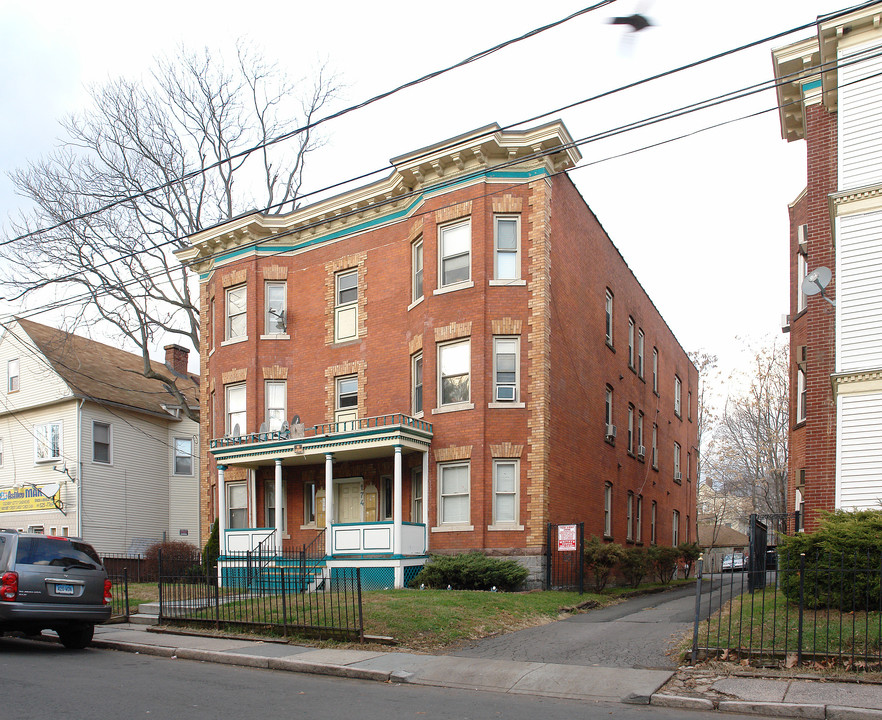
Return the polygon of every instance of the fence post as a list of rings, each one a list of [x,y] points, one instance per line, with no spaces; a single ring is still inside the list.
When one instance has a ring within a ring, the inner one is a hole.
[[[286,589],[286,577],[284,564],[279,567],[280,572],[281,588],[282,612],[283,635],[287,640],[287,617],[286,604],[287,600]]]
[[[129,603],[128,575],[127,567],[124,567],[123,572],[123,576],[125,599],[125,619],[128,623],[130,614]]]
[[[548,522],[547,529],[546,567],[546,590],[551,590],[552,588],[552,524]]]
[[[579,541],[578,545],[579,549],[578,564],[579,569],[578,574],[579,591],[580,595],[584,593],[584,522],[579,522]]]
[[[222,573],[220,568],[218,568],[218,575],[214,579],[214,597],[216,626],[216,630],[220,628],[219,610],[219,587],[221,583]],[[236,586],[237,594],[239,593],[239,586]]]
[[[362,603],[361,583],[360,572],[361,567],[356,567],[356,583],[357,587],[358,609],[359,635],[359,642],[364,644],[363,608]]]
[[[801,666],[803,641],[804,594],[805,557],[805,553],[801,553],[799,565],[799,594],[798,617],[797,655],[797,667]]]
[[[159,613],[158,620],[161,625],[163,618],[163,583],[162,560],[162,550],[159,546],[157,553],[157,565],[158,583],[159,605]]]
[[[693,629],[693,643],[691,656],[691,660],[694,665],[697,661],[698,657],[698,645],[700,618],[701,592],[703,569],[703,555],[700,555],[697,561],[697,565],[696,569],[697,575],[696,588],[695,611]]]

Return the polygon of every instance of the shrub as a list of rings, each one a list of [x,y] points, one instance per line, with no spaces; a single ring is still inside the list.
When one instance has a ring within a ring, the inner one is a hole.
[[[605,587],[613,570],[623,558],[623,549],[621,545],[614,543],[606,543],[596,536],[592,536],[584,548],[584,556],[586,567],[592,571],[595,589],[598,592],[602,591]]]
[[[191,544],[181,541],[166,541],[156,543],[148,548],[144,557],[144,563],[148,574],[152,577],[158,577],[159,571],[159,553],[162,552],[162,570],[163,576],[188,576],[199,573],[201,556],[199,549]]]
[[[649,548],[648,553],[648,557],[653,571],[658,581],[664,584],[670,583],[674,576],[680,556],[679,550],[675,547],[654,545]]]
[[[204,567],[208,569],[213,568],[217,565],[217,561],[220,553],[219,530],[219,521],[217,518],[212,525],[209,537],[202,551],[202,563]]]
[[[688,579],[690,575],[694,564],[702,554],[701,547],[696,542],[690,543],[684,542],[676,547],[685,566],[685,574]]]
[[[881,591],[879,567],[882,560],[882,511],[864,510],[851,512],[843,511],[828,514],[822,519],[819,529],[813,533],[802,533],[782,539],[779,546],[779,571],[781,587],[788,600],[798,603],[800,595],[800,554],[806,554],[803,593],[805,606],[813,609],[826,607],[835,608],[848,612],[861,609],[877,609]]]
[[[622,572],[627,582],[633,587],[638,587],[649,571],[650,566],[647,552],[642,548],[632,547],[624,550],[622,559],[620,565]]]
[[[490,557],[474,551],[468,553],[453,555],[433,555],[429,561],[411,583],[411,587],[418,587],[423,584],[430,588],[445,589],[449,586],[454,589],[463,590],[489,590],[495,586],[499,590],[508,591],[515,590],[522,586],[528,575],[528,570],[514,560]]]

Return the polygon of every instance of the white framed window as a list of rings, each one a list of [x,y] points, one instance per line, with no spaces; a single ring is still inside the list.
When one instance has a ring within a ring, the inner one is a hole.
[[[41,424],[34,425],[35,449],[35,462],[39,463],[60,460],[62,451],[62,422],[50,422]]]
[[[644,442],[644,413],[642,412],[638,412],[637,421],[637,436],[638,454],[641,455],[645,453]]]
[[[681,381],[679,377],[675,375],[674,382],[674,410],[677,417],[681,417],[681,396],[682,386]]]
[[[806,386],[806,374],[802,367],[797,369],[797,387],[796,410],[796,422],[798,423],[806,421],[806,401],[807,397]]]
[[[679,544],[679,534],[680,514],[678,510],[673,510],[672,517],[672,546],[675,547]]]
[[[471,231],[470,220],[466,220],[439,227],[439,289],[470,281],[471,249]]]
[[[635,323],[633,318],[629,316],[628,323],[628,367],[633,370],[636,369],[635,362],[635,354],[636,350],[635,343]]]
[[[455,463],[446,463],[439,465],[439,525],[468,525],[470,521],[470,462],[457,462]]]
[[[658,426],[654,422],[652,429],[652,445],[651,449],[652,455],[652,467],[657,470],[659,461],[658,454],[657,437],[658,439]]]
[[[658,377],[659,355],[657,348],[653,348],[652,363],[652,382],[653,392],[658,394]]]
[[[93,421],[92,426],[93,463],[104,464],[112,464],[112,429],[110,424],[105,422]]]
[[[424,293],[423,286],[424,260],[423,249],[423,241],[421,237],[412,244],[412,302],[415,302],[423,297]]]
[[[412,358],[411,366],[412,372],[412,411],[415,417],[423,415],[423,356],[421,352],[416,354]]]
[[[305,526],[314,526],[316,523],[316,485],[314,481],[306,481],[304,484],[304,514],[303,521]]]
[[[499,280],[520,280],[520,275],[520,216],[504,216],[500,215],[494,217],[494,279]]]
[[[688,482],[691,482],[691,452],[687,451],[686,460],[686,478]]]
[[[341,342],[357,338],[358,316],[358,269],[344,271],[335,275],[335,342]]]
[[[389,475],[380,477],[380,483],[381,489],[379,501],[379,505],[378,520],[383,521],[388,521],[393,519],[393,478]]]
[[[423,523],[423,474],[421,466],[412,470],[411,479],[411,522],[418,523]]]
[[[358,415],[358,379],[357,375],[350,375],[348,376],[342,376],[335,379],[335,422],[343,422],[357,419]]]
[[[605,423],[607,427],[606,431],[608,435],[608,430],[613,424],[613,388],[609,386],[606,386],[605,393]]]
[[[14,358],[9,360],[7,364],[7,392],[17,392],[20,388],[20,362],[18,358]]]
[[[797,314],[806,308],[807,302],[807,297],[802,290],[804,278],[808,275],[806,256],[801,253],[797,253]]]
[[[215,350],[217,340],[216,331],[216,320],[215,315],[216,309],[215,298],[212,296],[209,306],[209,336],[210,348],[212,352]]]
[[[244,482],[226,484],[227,506],[227,529],[248,528],[247,513],[247,488]]]
[[[227,341],[247,338],[247,285],[240,285],[226,290],[226,306],[225,337]]]
[[[243,435],[247,432],[246,427],[246,386],[243,384],[229,385],[225,387],[225,434],[235,437]]]
[[[271,380],[265,382],[265,419],[267,430],[271,432],[281,430],[283,424],[286,420],[287,410],[286,402],[287,400],[287,381]]]
[[[628,452],[633,454],[634,450],[634,405],[629,404],[628,408],[627,449]]]
[[[605,312],[606,341],[608,345],[613,346],[613,293],[608,289],[606,291]]]
[[[651,504],[650,529],[650,543],[654,545],[657,540],[657,502],[653,500]]]
[[[493,402],[519,402],[519,355],[520,337],[494,337],[493,374],[494,372]]]
[[[520,483],[519,464],[518,459],[494,459],[493,464],[493,525],[498,526],[502,525],[513,526],[517,525],[519,521],[519,487]]]
[[[274,479],[266,479],[264,486],[264,518],[265,526],[269,528],[275,527],[276,521],[275,511],[276,507],[275,490],[275,483]],[[287,530],[285,509],[283,504],[281,517],[282,523],[282,529],[283,533]]]
[[[691,390],[687,392],[687,418],[691,423],[692,419],[692,394]]]
[[[612,537],[612,484],[607,482],[604,488],[604,537]]]
[[[192,437],[175,437],[173,442],[174,458],[173,474],[178,475],[189,476],[193,475],[194,465],[194,460],[193,456],[194,444]]]
[[[638,329],[637,354],[637,369],[638,375],[641,379],[644,378],[644,362],[645,340],[645,335],[643,329]]]
[[[264,334],[269,335],[283,335],[287,333],[286,294],[287,282],[265,282],[265,327]]]
[[[635,527],[635,542],[642,542],[642,510],[643,500],[642,495],[637,495],[636,500]]]
[[[627,515],[626,538],[629,541],[633,541],[634,537],[634,502],[635,498],[633,492],[629,491],[627,495]]]
[[[470,340],[466,340],[448,343],[438,346],[438,371],[439,375],[438,384],[440,391],[440,405],[452,405],[470,402]]]
[[[680,443],[674,442],[673,452],[674,468],[674,478],[675,482],[681,482],[681,448]]]

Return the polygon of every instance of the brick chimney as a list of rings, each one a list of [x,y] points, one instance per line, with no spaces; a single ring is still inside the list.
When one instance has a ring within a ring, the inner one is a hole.
[[[175,344],[164,346],[165,354],[165,365],[171,369],[174,373],[184,376],[188,375],[188,363],[189,349]]]

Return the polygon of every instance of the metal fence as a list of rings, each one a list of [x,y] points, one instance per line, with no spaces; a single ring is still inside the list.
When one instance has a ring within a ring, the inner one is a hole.
[[[111,590],[112,594],[111,609],[111,622],[128,622],[130,614],[129,603],[128,570],[124,567],[120,573],[112,573],[108,570],[108,578],[112,581]]]
[[[185,573],[167,571],[161,553],[159,557],[159,623],[185,624],[224,628],[232,627],[274,632],[286,637],[290,634],[364,642],[360,568],[327,569],[300,562],[302,550],[289,553],[266,556],[250,552],[223,556],[216,567],[193,566]]]
[[[580,593],[584,593],[584,522],[569,524],[547,524],[546,570],[546,589],[553,590],[576,590]]]
[[[812,663],[864,670],[882,670],[882,554],[834,555],[777,554],[769,550],[764,563],[750,563],[744,570],[724,573],[704,573],[699,560],[692,655],[693,661],[705,658],[744,661],[754,664],[793,667]]]
[[[125,569],[128,579],[132,582],[155,582],[157,578],[155,572],[155,562],[151,573],[149,565],[143,555],[137,554],[115,553],[110,553],[101,555],[101,561],[110,576],[121,576]]]

